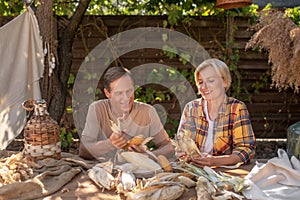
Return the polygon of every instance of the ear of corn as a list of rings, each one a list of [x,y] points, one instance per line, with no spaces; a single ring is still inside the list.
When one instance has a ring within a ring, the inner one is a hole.
[[[142,144],[145,139],[143,135],[139,135],[137,136],[136,136],[131,139],[127,141],[127,144],[124,148],[126,149],[131,146],[133,145],[137,145],[137,146],[141,144]]]
[[[113,162],[109,160],[109,161],[104,162],[96,164],[95,167],[102,168],[109,173],[112,174],[113,170]]]
[[[136,179],[132,172],[128,172],[122,171],[121,174],[121,182],[123,186],[123,188],[125,191],[129,190],[133,190],[131,189],[135,188],[136,184]]]
[[[114,186],[114,177],[109,173],[107,171],[100,167],[94,166],[94,167],[88,170],[88,175],[98,186],[103,187],[108,190],[112,189]]]
[[[166,187],[161,188],[160,194],[158,199],[170,200],[177,199],[184,193],[185,189],[185,188],[178,184],[179,185],[175,185],[176,184]]]
[[[147,139],[146,137],[140,145],[145,145],[153,139],[153,137],[147,137]]]
[[[176,146],[184,152],[191,157],[196,154],[196,155],[200,155],[200,153],[199,149],[196,144],[194,140],[191,138],[191,134],[186,131],[185,132],[178,134],[180,135],[179,140],[178,138],[176,142],[177,144]]]
[[[212,198],[212,196],[215,192],[215,188],[213,186],[205,177],[201,176],[198,179],[196,184],[197,200],[211,200]]]
[[[178,199],[184,193],[185,189],[185,187],[175,182],[171,183],[172,182],[165,183],[159,182],[155,185],[147,187],[142,190],[135,191],[129,192],[125,194],[127,196],[127,200],[146,200],[150,199],[150,200],[154,199],[165,200],[169,200]]]
[[[140,153],[134,152],[122,152],[121,155],[127,162],[131,163],[135,166],[140,169],[143,169],[151,171],[157,171],[161,170],[161,168],[159,164],[149,158],[145,155]]]
[[[145,149],[147,149],[146,144],[152,140],[154,138],[152,137],[148,137],[146,138],[142,135],[138,135],[136,136],[135,136],[129,140],[127,141],[127,145],[123,148],[125,149],[129,149],[127,148],[133,145],[136,145],[142,147],[142,149],[144,145]]]
[[[178,178],[179,182],[183,183],[187,188],[190,188],[196,186],[196,182],[190,178],[186,176],[179,176]]]
[[[157,158],[157,160],[160,165],[163,169],[163,170],[167,172],[171,172],[173,170],[171,164],[168,160],[164,155],[158,155]]]

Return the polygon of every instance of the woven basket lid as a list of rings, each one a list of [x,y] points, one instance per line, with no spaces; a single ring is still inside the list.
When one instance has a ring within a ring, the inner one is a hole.
[[[216,3],[216,7],[219,8],[228,9],[244,7],[248,6],[252,4],[252,0],[217,0]]]

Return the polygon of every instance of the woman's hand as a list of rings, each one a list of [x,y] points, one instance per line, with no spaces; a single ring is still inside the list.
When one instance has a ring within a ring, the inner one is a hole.
[[[175,155],[178,160],[183,160],[187,162],[190,162],[191,160],[189,156],[184,152],[180,149],[176,147],[175,148]]]
[[[214,156],[208,155],[204,156],[193,156],[191,159],[191,163],[196,166],[199,167],[210,166],[214,166],[216,165],[214,161],[215,161],[215,160]]]
[[[118,149],[122,149],[127,145],[127,141],[123,135],[124,134],[120,133],[113,132],[109,139],[110,139],[111,143]]]

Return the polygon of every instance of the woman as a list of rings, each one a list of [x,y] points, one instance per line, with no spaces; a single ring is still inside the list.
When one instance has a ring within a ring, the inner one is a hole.
[[[184,132],[190,133],[202,155],[194,156],[191,159],[192,164],[199,167],[208,166],[215,166],[234,165],[238,163],[248,163],[255,154],[255,137],[249,117],[249,114],[245,104],[241,101],[226,95],[226,91],[230,88],[231,80],[230,72],[228,66],[223,62],[217,59],[207,59],[197,67],[194,74],[197,87],[201,97],[188,103],[185,107],[183,112],[178,130],[177,137],[180,138]],[[176,152],[177,157],[186,156],[178,150]]]

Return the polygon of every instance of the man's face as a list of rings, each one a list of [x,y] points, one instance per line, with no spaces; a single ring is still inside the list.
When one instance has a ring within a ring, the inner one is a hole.
[[[124,75],[120,78],[114,81],[110,84],[110,91],[109,93],[106,89],[105,92],[106,96],[110,99],[111,103],[112,109],[115,113],[122,116],[124,114],[128,114],[130,111],[133,105],[134,99],[134,88],[133,83],[129,76]]]

